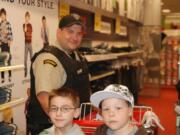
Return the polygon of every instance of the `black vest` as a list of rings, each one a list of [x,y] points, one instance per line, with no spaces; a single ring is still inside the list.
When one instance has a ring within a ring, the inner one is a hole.
[[[53,46],[47,46],[34,55],[32,59],[31,60],[31,67],[30,71],[31,79],[31,90],[29,102],[27,106],[27,122],[31,129],[31,126],[36,126],[36,125],[41,128],[38,130],[41,131],[45,128],[47,128],[51,126],[50,122],[48,117],[43,110],[36,96],[35,83],[35,76],[34,76],[32,67],[33,63],[38,55],[45,52],[53,54],[59,61],[62,65],[67,75],[67,78],[65,84],[61,87],[65,87],[70,88],[78,92],[78,93],[80,97],[80,102],[89,102],[89,95],[90,97],[89,87],[88,68],[85,59],[78,54],[80,58],[80,61],[74,60],[68,57],[64,52]],[[60,79],[62,78],[60,77],[59,77]]]

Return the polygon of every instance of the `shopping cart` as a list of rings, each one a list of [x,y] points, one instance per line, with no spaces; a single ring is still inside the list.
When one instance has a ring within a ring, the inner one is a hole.
[[[93,107],[90,103],[82,103],[80,107],[81,109],[81,115],[78,120],[74,120],[75,123],[81,126],[81,127],[83,131],[86,135],[93,135],[97,127],[103,124],[103,122],[100,115],[99,116],[98,109]],[[148,106],[134,106],[133,109],[132,120],[132,124],[134,124],[138,126],[142,126],[142,122],[143,116],[144,115],[146,111],[152,111],[152,108]],[[157,135],[157,131],[154,135],[156,134]]]

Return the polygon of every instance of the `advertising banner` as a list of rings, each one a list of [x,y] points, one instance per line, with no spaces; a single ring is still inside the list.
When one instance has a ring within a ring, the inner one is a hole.
[[[29,74],[31,61],[30,60],[35,53],[41,49],[46,45],[53,45],[56,41],[56,32],[58,24],[58,0],[0,0],[0,8],[1,12],[0,19],[0,54],[8,54],[7,63],[5,66],[18,65],[23,64],[24,68],[19,70],[15,70],[0,72],[0,87],[7,87],[12,89],[12,98],[18,98],[22,97],[27,98],[27,88],[29,88],[30,82],[29,78],[30,76]],[[18,126],[19,128],[24,130],[25,126],[24,104],[13,108],[13,117],[14,121]]]

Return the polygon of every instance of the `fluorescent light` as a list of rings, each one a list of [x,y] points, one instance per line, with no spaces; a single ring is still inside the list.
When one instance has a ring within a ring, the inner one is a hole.
[[[162,12],[165,13],[170,13],[172,11],[169,9],[163,9]]]

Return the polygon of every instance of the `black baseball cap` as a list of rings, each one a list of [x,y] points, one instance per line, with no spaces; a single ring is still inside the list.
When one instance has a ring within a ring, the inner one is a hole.
[[[82,28],[84,28],[84,24],[82,19],[81,18],[78,14],[72,14],[64,16],[60,19],[59,25],[59,28],[62,28],[72,26],[73,24],[77,24],[82,26]]]

